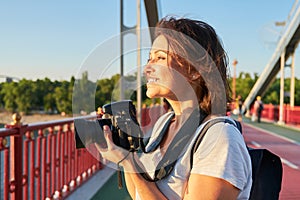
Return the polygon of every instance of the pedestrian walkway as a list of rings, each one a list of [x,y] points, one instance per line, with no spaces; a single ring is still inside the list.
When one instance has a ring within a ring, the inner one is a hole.
[[[283,174],[282,187],[279,200],[300,199],[300,134],[300,130],[296,128],[292,127],[279,125],[275,123],[265,122],[260,123],[252,122],[248,119],[244,119],[242,123],[243,127],[243,133],[246,143],[250,146],[254,148],[265,148],[276,154],[281,158],[283,165]]]
[[[242,124],[243,130],[243,135],[247,144],[254,148],[266,148],[281,157],[283,165],[283,174],[282,187],[280,195],[280,200],[287,200],[300,199],[300,129],[287,126],[278,125],[274,123],[262,121],[261,123],[253,122],[247,118],[243,118]],[[103,200],[110,199],[127,200],[131,199],[128,194],[126,188],[119,190],[117,184],[117,177],[115,172],[110,168],[99,172],[98,177],[93,177],[93,182],[84,184],[85,189],[78,188],[76,192],[69,197],[69,199],[89,199],[96,200],[100,199]],[[98,190],[93,189],[93,192],[90,188],[98,188]],[[82,196],[86,193],[90,194],[87,196]]]
[[[103,169],[102,169],[99,171],[85,183],[74,191],[71,195],[66,198],[66,200],[88,200],[93,198],[93,197],[99,190],[101,188],[106,184],[108,180],[110,180],[113,175],[115,172],[115,170],[106,166],[104,166]],[[105,198],[101,198],[99,199],[103,199]]]

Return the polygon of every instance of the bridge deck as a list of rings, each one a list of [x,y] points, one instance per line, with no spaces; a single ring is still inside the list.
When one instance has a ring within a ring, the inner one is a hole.
[[[265,122],[261,123],[254,123],[247,120],[243,123],[244,133],[244,137],[247,144],[255,148],[266,148],[278,155],[281,159],[283,163],[283,172],[282,189],[280,195],[280,199],[284,200],[291,199],[300,199],[300,155],[300,130],[295,128],[280,126],[273,123],[269,123]]]

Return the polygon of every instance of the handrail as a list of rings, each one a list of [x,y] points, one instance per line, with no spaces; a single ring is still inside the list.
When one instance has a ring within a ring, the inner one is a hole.
[[[71,193],[74,189],[80,185],[101,168],[101,165],[99,161],[100,157],[93,157],[92,154],[85,149],[75,150],[74,129],[73,121],[78,118],[91,119],[96,118],[96,116],[82,116],[84,117],[68,118],[59,120],[26,124],[17,123],[13,125],[7,125],[6,128],[0,128],[0,177],[1,181],[0,192],[0,198],[5,200],[12,199],[63,199]]]
[[[0,161],[3,160],[3,163],[0,162],[0,177],[1,181],[0,190],[0,198],[5,200],[12,199],[63,199],[69,195],[80,185],[102,167],[99,158],[92,157],[99,152],[89,152],[85,149],[75,150],[74,137],[74,119],[92,119],[97,117],[89,115],[52,121],[27,124],[21,124],[20,120],[15,122],[15,125],[7,125],[6,128],[0,128]],[[151,130],[156,120],[166,110],[159,106],[152,106],[154,107],[141,109],[143,118],[141,124],[142,128],[145,133]]]
[[[2,128],[0,128],[0,137],[5,137],[13,135],[18,133],[18,130],[16,129]]]
[[[94,119],[97,117],[93,115],[89,115],[87,116],[81,116],[72,118],[68,118],[64,119],[42,122],[32,123],[28,125],[25,129],[27,131],[32,131],[37,129],[50,127],[53,126],[58,126],[66,124],[70,124],[74,122],[74,119]]]

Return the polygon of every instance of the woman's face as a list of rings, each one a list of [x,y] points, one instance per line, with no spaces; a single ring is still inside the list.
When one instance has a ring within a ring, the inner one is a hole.
[[[146,93],[149,98],[157,98],[161,97],[174,100],[179,100],[180,96],[184,95],[185,90],[187,81],[185,77],[177,71],[176,71],[172,65],[174,61],[170,55],[171,50],[168,41],[163,35],[159,35],[154,41],[150,53],[148,62],[144,70],[145,75],[147,80],[147,93]]]

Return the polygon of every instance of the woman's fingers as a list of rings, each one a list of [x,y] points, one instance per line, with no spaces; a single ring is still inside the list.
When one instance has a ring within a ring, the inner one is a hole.
[[[98,150],[101,152],[105,152],[110,148],[113,146],[110,144],[110,139],[112,138],[111,134],[112,135],[111,131],[109,127],[110,126],[104,125],[102,129],[103,130],[103,134],[105,141],[104,140],[101,144],[95,143],[95,146],[96,144]]]
[[[107,144],[107,148],[111,148],[113,147],[112,134],[111,130],[110,130],[109,126],[105,125],[103,127],[104,136],[106,140]]]

